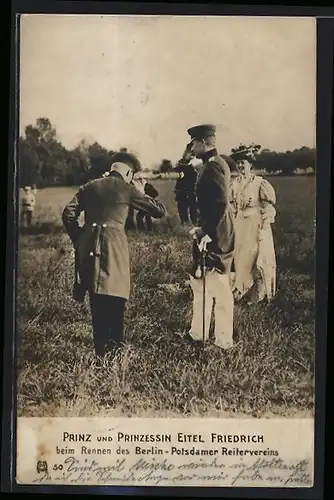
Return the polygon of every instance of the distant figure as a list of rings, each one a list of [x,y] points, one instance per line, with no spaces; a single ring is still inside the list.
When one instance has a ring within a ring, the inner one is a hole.
[[[29,227],[32,225],[32,221],[33,213],[35,208],[36,200],[35,195],[30,186],[25,186],[23,195],[21,201],[21,227]],[[34,190],[35,192],[35,187]]]
[[[146,230],[151,231],[153,227],[152,220],[151,216],[144,212],[139,210],[137,213],[136,217],[137,229],[141,231],[145,231]],[[147,178],[143,177],[138,177],[134,181],[134,183],[139,182],[144,186],[144,193],[154,199],[159,195],[158,191],[155,189],[153,185],[147,182]]]
[[[187,152],[185,151],[184,158],[181,159],[173,170],[179,173],[179,177],[177,180],[175,187],[175,199],[177,206],[180,219],[182,225],[187,224],[191,221],[193,225],[197,224],[198,215],[197,210],[197,203],[196,199],[195,188],[197,177],[197,172],[193,165],[189,164],[189,160],[187,156]]]
[[[235,300],[240,300],[248,291],[250,294],[250,303],[263,301],[266,297],[270,301],[276,292],[276,259],[271,225],[275,220],[276,212],[275,208],[276,198],[274,187],[265,179],[252,173],[252,166],[248,158],[237,160],[237,167],[239,174],[231,183],[230,196],[230,202],[235,214],[236,244],[234,259],[234,267],[235,273],[232,281]]]

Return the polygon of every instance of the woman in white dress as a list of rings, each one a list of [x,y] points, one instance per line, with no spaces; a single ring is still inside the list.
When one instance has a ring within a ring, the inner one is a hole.
[[[276,197],[274,188],[268,181],[260,176],[253,174],[250,162],[246,159],[237,160],[238,175],[231,183],[230,200],[235,216],[235,222],[236,240],[234,262],[234,273],[232,273],[232,287],[235,300],[239,300],[249,292],[251,303],[263,301],[266,297],[269,302],[276,294],[276,259],[271,225],[275,222],[276,211],[275,209]]]

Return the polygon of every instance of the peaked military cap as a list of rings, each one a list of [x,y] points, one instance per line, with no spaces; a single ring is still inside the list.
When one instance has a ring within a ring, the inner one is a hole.
[[[112,164],[116,162],[120,162],[124,163],[128,165],[133,169],[134,173],[135,173],[141,170],[141,164],[137,157],[134,154],[122,151],[118,152],[117,152],[112,155],[111,160]]]
[[[204,139],[210,136],[214,136],[215,135],[216,129],[215,125],[209,124],[202,124],[204,125],[200,125],[189,128],[187,132],[191,137],[191,139]]]

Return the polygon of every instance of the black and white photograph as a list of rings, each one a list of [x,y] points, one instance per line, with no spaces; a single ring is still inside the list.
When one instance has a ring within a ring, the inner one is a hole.
[[[316,141],[316,26],[314,18],[262,17],[43,15],[26,14],[20,18],[20,66],[19,131],[17,165],[19,183],[18,214],[19,226],[17,284],[17,413],[19,417],[314,418]]]
[[[18,485],[162,486],[307,489],[306,495],[317,483],[315,471],[316,351],[320,339],[316,333],[316,238],[318,170],[317,99],[317,21],[315,17],[223,15],[73,14],[30,14],[18,16],[18,49],[17,134],[15,154],[17,242],[15,280],[15,427],[16,481]]]

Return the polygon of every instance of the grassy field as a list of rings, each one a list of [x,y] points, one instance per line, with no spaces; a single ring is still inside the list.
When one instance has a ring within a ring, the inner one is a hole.
[[[62,227],[60,212],[75,190],[71,188],[48,188],[38,192],[34,227],[29,234],[20,233],[19,247],[17,336],[18,340],[18,415],[23,416],[199,416],[302,416],[313,414],[315,318],[314,264],[315,232],[315,177],[278,178],[271,179],[277,193],[277,221],[273,228],[278,264],[277,295],[271,306],[238,304],[235,309],[235,346],[226,353],[209,344],[203,353],[183,343],[175,333],[184,331],[190,320],[191,294],[185,271],[191,255],[191,238],[179,225],[172,190],[175,181],[157,181],[156,185],[169,212],[168,218],[155,222],[153,234],[129,234],[131,260],[132,292],[126,313],[126,346],[114,360],[107,359],[103,366],[97,364],[94,356],[88,303],[81,306],[72,300],[73,264],[70,242]]]

